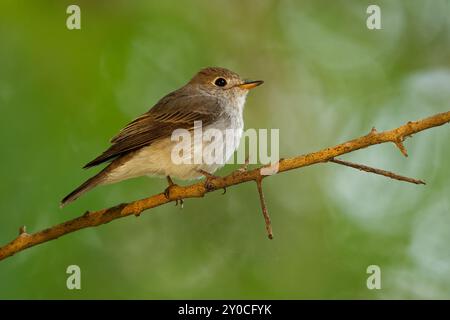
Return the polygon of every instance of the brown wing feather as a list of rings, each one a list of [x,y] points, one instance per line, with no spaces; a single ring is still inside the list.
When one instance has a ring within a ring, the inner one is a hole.
[[[169,137],[175,129],[181,128],[191,130],[194,126],[194,121],[202,121],[203,126],[212,123],[220,113],[220,109],[216,98],[208,95],[194,95],[186,93],[183,88],[168,95],[162,99],[149,111],[131,122],[114,137],[111,140],[112,145],[104,152],[99,156],[84,166],[85,169],[114,159],[142,147],[150,144],[159,139]]]

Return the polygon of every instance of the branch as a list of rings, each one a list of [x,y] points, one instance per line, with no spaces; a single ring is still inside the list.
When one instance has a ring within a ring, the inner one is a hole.
[[[202,181],[188,186],[180,186],[176,185],[171,188],[169,199],[162,193],[128,203],[124,203],[113,207],[92,212],[87,212],[83,215],[76,218],[32,234],[27,233],[25,227],[21,227],[19,236],[4,246],[0,248],[0,260],[4,259],[28,248],[60,237],[67,234],[84,228],[93,227],[121,218],[131,215],[139,216],[143,211],[174,201],[182,199],[203,197],[206,193],[243,183],[251,181],[259,182],[267,176],[261,175],[261,167],[249,171],[245,170],[238,170],[224,177],[216,177],[210,180],[207,189]],[[395,144],[406,155],[406,150],[403,145],[405,138],[424,130],[439,126],[450,122],[450,111],[442,113],[414,122],[409,122],[397,128],[379,133],[374,129],[367,135],[315,152],[281,160],[278,164],[278,173],[329,161],[341,155],[374,145],[390,142]],[[260,193],[261,204],[265,207],[264,199]]]
[[[258,191],[263,214],[268,235],[269,239],[273,239],[273,235],[270,218],[268,214],[267,208],[266,206],[265,199],[262,188],[262,176],[260,176],[256,181]]]
[[[342,165],[354,168],[363,171],[376,174],[385,176],[394,179],[415,184],[421,184],[425,185],[426,183],[424,181],[399,175],[392,172],[380,169],[374,168],[364,165],[341,160],[339,159],[330,159],[329,162],[331,162]]]

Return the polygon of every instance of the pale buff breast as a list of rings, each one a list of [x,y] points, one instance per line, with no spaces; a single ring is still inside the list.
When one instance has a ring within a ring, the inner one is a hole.
[[[195,163],[194,159],[202,159],[209,142],[201,141],[202,136],[197,135],[195,139],[192,133],[191,138],[191,147],[183,156],[184,164],[175,164],[172,160],[172,151],[177,142],[173,141],[169,138],[162,139],[150,145],[139,150],[127,161],[123,164],[113,169],[105,180],[104,184],[114,183],[120,181],[131,178],[145,175],[154,176],[168,176],[185,180],[199,178],[203,176],[199,171],[202,170],[212,173],[223,166],[232,156],[238,147],[243,131],[243,123],[242,110],[245,99],[238,101],[239,105],[232,108],[227,108],[224,115],[212,125],[203,128],[203,133],[212,128],[222,132],[223,139],[221,147],[223,151],[221,160],[216,163]],[[202,142],[202,148],[194,148],[194,144],[198,144]],[[227,137],[225,133],[227,129],[231,129],[228,133]]]

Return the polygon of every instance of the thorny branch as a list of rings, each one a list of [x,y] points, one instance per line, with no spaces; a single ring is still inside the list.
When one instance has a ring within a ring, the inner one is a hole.
[[[128,203],[124,203],[113,207],[92,212],[88,212],[76,218],[35,233],[27,234],[25,226],[20,228],[19,236],[7,244],[0,248],[0,261],[28,248],[57,238],[84,228],[93,227],[107,223],[113,220],[131,215],[139,216],[143,211],[171,202],[187,198],[203,197],[206,193],[254,180],[257,184],[258,190],[268,233],[271,238],[272,232],[262,189],[261,181],[267,176],[261,174],[263,166],[252,170],[238,170],[226,176],[209,179],[207,188],[204,182],[200,182],[186,186],[180,186],[176,185],[172,187],[168,198],[162,193]],[[403,141],[408,137],[421,131],[442,125],[450,122],[450,111],[442,113],[420,120],[407,123],[397,128],[388,131],[378,132],[374,128],[366,135],[316,152],[280,160],[278,164],[278,173],[324,162],[332,162],[351,167],[368,172],[383,175],[395,179],[423,185],[423,181],[400,176],[390,172],[336,159],[338,156],[374,145],[389,142],[394,143],[399,149],[403,155],[408,156]]]

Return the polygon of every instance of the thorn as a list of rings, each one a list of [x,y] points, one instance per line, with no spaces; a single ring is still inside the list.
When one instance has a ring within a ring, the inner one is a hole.
[[[402,138],[400,138],[398,139],[394,142],[401,152],[405,157],[408,157],[408,154],[406,149],[404,145],[403,146]]]
[[[269,239],[273,239],[273,234],[271,224],[271,222],[267,209],[263,192],[262,187],[262,177],[260,176],[255,180],[257,185],[260,201],[261,206],[265,222],[267,234]]]
[[[84,211],[86,212],[82,215],[85,216],[89,215],[90,211]]]
[[[24,225],[25,226],[21,226],[19,229],[19,235],[27,234],[26,233],[26,226]]]
[[[372,135],[377,133],[377,131],[375,127],[376,126],[373,126],[369,134]]]

